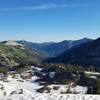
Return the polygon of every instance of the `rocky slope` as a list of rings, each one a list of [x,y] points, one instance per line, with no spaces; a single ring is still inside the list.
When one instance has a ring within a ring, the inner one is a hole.
[[[4,68],[2,69],[6,68],[10,68],[18,66],[26,66],[26,65],[28,66],[30,64],[35,64],[40,63],[43,58],[42,54],[38,51],[34,49],[28,48],[25,47],[13,41],[14,42],[9,42],[5,41],[5,42],[0,43],[0,68]]]

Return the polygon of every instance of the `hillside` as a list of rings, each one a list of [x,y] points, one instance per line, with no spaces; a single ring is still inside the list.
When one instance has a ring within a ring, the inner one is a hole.
[[[43,55],[38,51],[34,49],[28,48],[25,47],[17,44],[18,43],[13,42],[13,45],[12,42],[8,42],[6,41],[1,43],[0,44],[0,65],[1,67],[0,68],[4,67],[8,68],[6,67],[10,68],[18,66],[21,66],[22,67],[27,65],[40,63],[43,58]]]
[[[69,49],[73,47],[81,44],[86,42],[91,41],[91,39],[85,38],[82,39],[73,41],[71,40],[66,40],[59,42],[49,42],[45,43],[47,42],[43,43],[35,43],[24,41],[18,41],[18,43],[22,44],[22,45],[31,47],[36,49],[42,52],[50,57],[54,57],[59,55],[63,53],[64,51]]]
[[[57,62],[69,64],[74,64],[89,65],[100,66],[100,38],[97,39],[86,43],[85,43],[81,45],[79,45],[75,47],[74,47],[71,49],[65,51],[64,53],[57,57],[52,59],[48,59],[48,62]]]

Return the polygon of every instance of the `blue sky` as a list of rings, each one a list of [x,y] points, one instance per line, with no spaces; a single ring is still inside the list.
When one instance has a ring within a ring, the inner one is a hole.
[[[70,40],[74,40],[79,39],[84,37],[95,38],[99,37],[100,35],[100,0],[0,0],[0,40],[22,40],[22,39],[35,42],[53,41]]]

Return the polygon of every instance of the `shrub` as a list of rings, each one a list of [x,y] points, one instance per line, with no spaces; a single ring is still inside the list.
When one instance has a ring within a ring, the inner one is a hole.
[[[46,93],[50,93],[51,89],[51,88],[46,85],[45,86],[37,90],[37,92],[41,93],[46,92]]]

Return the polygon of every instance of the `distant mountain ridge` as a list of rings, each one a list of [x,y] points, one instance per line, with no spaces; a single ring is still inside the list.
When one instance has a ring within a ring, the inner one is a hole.
[[[82,44],[77,46],[65,51],[64,53],[59,56],[55,58],[48,59],[47,62],[54,62],[59,63],[72,64],[76,64],[87,65],[100,66],[100,38],[97,39],[92,41],[86,42],[88,43],[84,43]]]
[[[52,42],[38,43],[34,43],[26,41],[16,41],[19,43],[25,46],[28,46],[35,49],[40,50],[40,51],[45,53],[45,54],[49,56],[47,57],[54,57],[59,55],[63,53],[64,51],[69,49],[73,47],[81,44],[86,42],[91,41],[91,39],[85,38],[78,40],[71,41],[73,40],[66,40],[59,42]]]

